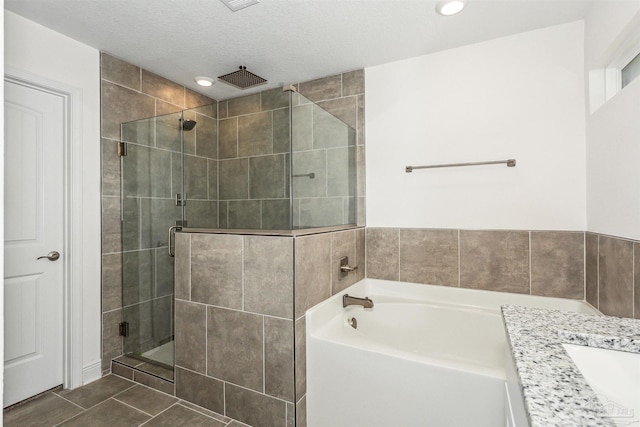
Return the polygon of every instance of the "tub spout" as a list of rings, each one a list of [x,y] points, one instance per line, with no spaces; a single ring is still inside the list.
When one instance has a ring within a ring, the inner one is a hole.
[[[367,297],[363,298],[354,297],[344,293],[343,298],[343,308],[352,305],[360,305],[364,308],[373,308],[374,303],[371,299]]]

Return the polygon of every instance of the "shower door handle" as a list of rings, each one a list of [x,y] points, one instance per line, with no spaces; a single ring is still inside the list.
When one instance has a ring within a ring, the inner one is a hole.
[[[173,225],[175,226],[170,226],[168,229],[168,253],[170,257],[175,257],[175,253],[173,249],[172,248],[172,243],[174,240],[176,230],[177,231],[181,230],[182,228],[181,226]]]

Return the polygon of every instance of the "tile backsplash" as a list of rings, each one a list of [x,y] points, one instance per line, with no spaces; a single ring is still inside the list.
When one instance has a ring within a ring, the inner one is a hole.
[[[481,230],[384,228],[367,227],[366,232],[366,276],[372,278],[497,291],[585,300],[605,314],[620,317],[640,318],[640,242],[632,240],[588,232],[554,231]]]
[[[640,242],[631,240],[588,232],[586,236],[586,257],[587,261],[586,278],[586,300],[605,314],[619,317],[640,318]]]
[[[367,277],[437,285],[578,299],[584,299],[584,232],[535,231],[515,231],[509,230],[487,231],[440,229],[366,228]]]

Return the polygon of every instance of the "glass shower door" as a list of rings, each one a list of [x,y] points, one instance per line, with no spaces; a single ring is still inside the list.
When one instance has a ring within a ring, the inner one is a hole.
[[[182,176],[183,164],[183,144],[182,130],[184,118],[182,113],[177,113],[122,124],[122,138],[125,143],[125,155],[121,157],[122,245],[122,282],[123,322],[127,331],[123,339],[123,354],[170,367],[174,364],[173,329],[174,283],[174,260],[168,253],[168,228],[174,225],[182,225],[185,211],[176,198],[184,193]]]

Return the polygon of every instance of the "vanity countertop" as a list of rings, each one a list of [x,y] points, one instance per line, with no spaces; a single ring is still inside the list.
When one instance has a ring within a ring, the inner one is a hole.
[[[507,333],[507,337],[518,376],[531,427],[572,426],[615,426],[614,422],[604,415],[604,408],[598,400],[580,372],[562,346],[564,343],[640,353],[640,320],[612,317],[508,305],[501,308]]]

